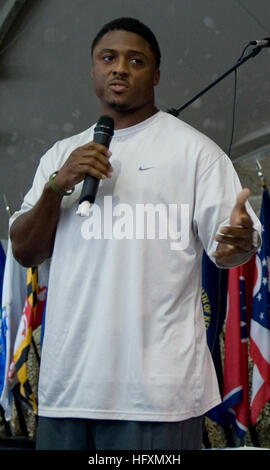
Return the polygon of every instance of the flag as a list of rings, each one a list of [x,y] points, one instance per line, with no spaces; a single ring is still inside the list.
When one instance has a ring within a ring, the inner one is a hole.
[[[8,242],[5,266],[3,282],[1,316],[1,328],[0,335],[2,366],[0,377],[0,404],[5,411],[5,418],[7,421],[11,419],[12,415],[12,396],[7,379],[7,371],[12,357],[14,344],[25,300],[26,272],[26,268],[22,267],[14,258],[12,252],[10,238]]]
[[[25,370],[27,375],[27,364],[24,368],[23,358],[27,361],[29,349],[25,348],[21,350],[25,355],[19,354],[19,347],[26,338],[31,341],[33,327],[35,328],[39,321],[40,314],[33,318],[31,318],[29,305],[34,305],[35,294],[31,295],[30,290],[36,292],[38,306],[35,313],[40,312],[45,303],[49,270],[49,262],[45,260],[38,268],[38,289],[33,278],[33,284],[30,282],[27,293],[27,274],[29,279],[29,270],[18,263],[13,256],[10,239],[9,238],[8,243],[3,285],[1,342],[5,345],[3,353],[5,359],[3,368],[0,378],[0,404],[3,408],[5,412],[5,419],[9,421],[12,417],[12,405],[13,391],[19,382],[21,392],[20,396],[29,406],[33,407],[30,398],[28,401],[28,394],[32,395],[28,387],[27,378],[24,374]],[[18,367],[19,377],[17,376],[16,362]],[[19,367],[21,358],[23,368]]]
[[[5,265],[6,257],[5,252],[2,246],[2,244],[0,241],[0,308],[2,304],[2,290],[4,274]]]
[[[45,327],[46,311],[46,307],[47,297],[45,302],[43,314],[41,327],[40,338],[40,345],[41,351],[43,346],[43,342],[45,331]]]
[[[222,396],[223,382],[223,372],[219,338],[222,330],[226,314],[228,275],[228,269],[219,269],[204,252],[202,260],[202,291],[201,298],[204,315],[207,337],[207,341],[214,363],[220,390]],[[224,416],[223,403],[215,407],[207,413],[207,416],[221,425],[224,425]]]
[[[5,372],[6,352],[6,348],[5,333],[4,335],[5,329],[5,324],[3,323],[2,312],[2,291],[4,275],[6,256],[1,243],[0,241],[0,396],[1,394],[4,374]]]
[[[248,339],[251,311],[253,282],[255,263],[255,254],[248,262],[241,266],[229,269],[228,292],[228,305],[226,322],[225,339],[224,372],[223,399],[223,404],[228,414],[228,421],[232,423],[238,437],[243,439],[248,429],[249,423],[249,396],[248,373]]]
[[[254,362],[252,382],[252,392],[250,408],[252,425],[255,425],[261,411],[270,398],[270,198],[268,190],[264,189],[260,216],[262,227],[262,246],[258,251],[256,257],[256,275],[254,280],[253,301],[253,307],[250,331],[250,355]]]
[[[37,400],[33,392],[28,378],[27,369],[27,363],[32,337],[32,332],[41,325],[46,298],[47,288],[48,268],[46,264],[36,267],[27,268],[27,279],[26,298],[19,325],[14,346],[14,355],[8,371],[8,379],[11,389],[17,392],[16,384],[19,382],[19,398],[34,411],[35,415],[37,412]]]

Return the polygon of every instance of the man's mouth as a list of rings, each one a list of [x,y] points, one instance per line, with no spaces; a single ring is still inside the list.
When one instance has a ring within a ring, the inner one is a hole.
[[[128,84],[126,82],[118,80],[116,80],[109,83],[109,88],[114,91],[118,93],[121,93],[127,90],[128,88]]]

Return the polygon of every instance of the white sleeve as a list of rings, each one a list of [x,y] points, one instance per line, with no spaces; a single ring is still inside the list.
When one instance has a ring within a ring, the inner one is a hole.
[[[231,212],[236,203],[237,196],[242,189],[240,181],[231,161],[227,155],[223,154],[210,164],[208,168],[202,172],[198,179],[196,191],[196,198],[194,216],[194,220],[195,228],[206,252],[212,261],[217,264],[215,260],[211,255],[216,249],[218,242],[214,239],[222,225],[229,225],[229,220]],[[248,201],[245,206],[253,221],[254,228],[261,236],[261,224]],[[248,255],[245,253],[239,256],[239,262],[232,267],[242,264],[248,259]]]
[[[9,224],[10,228],[15,219],[25,212],[31,210],[40,198],[44,188],[44,185],[48,182],[50,175],[61,168],[70,155],[73,150],[81,145],[83,145],[92,139],[94,126],[92,128],[88,129],[77,135],[69,137],[65,139],[57,141],[41,158],[34,178],[32,186],[25,196],[20,210],[14,213],[10,219]]]

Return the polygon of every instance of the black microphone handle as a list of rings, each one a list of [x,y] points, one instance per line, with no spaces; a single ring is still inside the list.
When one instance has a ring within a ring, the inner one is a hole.
[[[80,204],[84,201],[89,201],[91,204],[95,202],[96,195],[99,187],[100,179],[97,178],[91,175],[86,174],[85,177],[83,187],[82,189],[80,198],[79,203]],[[96,142],[105,145],[108,149],[112,138],[112,134],[108,134],[103,131],[99,131],[97,130],[94,134],[94,142]]]
[[[89,201],[91,204],[95,202],[96,195],[98,190],[100,180],[97,178],[91,175],[86,174],[84,180],[79,202],[80,205],[83,201]]]

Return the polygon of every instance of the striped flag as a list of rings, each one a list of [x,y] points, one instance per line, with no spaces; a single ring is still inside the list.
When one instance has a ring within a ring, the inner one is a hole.
[[[0,244],[0,308],[2,304],[2,290],[4,275],[5,264],[6,258],[5,252],[3,248],[1,241]]]
[[[2,291],[4,275],[6,256],[1,243],[0,241],[0,396],[1,394],[4,382],[5,369],[6,357],[6,337],[5,332],[6,330],[4,320],[2,313]]]
[[[250,332],[250,354],[254,362],[252,385],[252,394],[250,407],[251,411],[251,424],[255,425],[260,413],[270,398],[270,198],[268,190],[264,189],[260,217],[262,225],[262,246],[258,251],[256,257],[256,273],[253,294],[253,307]]]
[[[248,345],[247,341],[249,333],[249,328],[252,300],[252,293],[255,259],[255,255],[245,264],[235,268],[231,268],[229,272],[228,291],[228,306],[226,323],[225,340],[224,375],[223,403],[227,411],[229,420],[233,425],[237,435],[242,440],[249,427],[249,397],[248,374]]]
[[[20,397],[23,402],[33,409],[34,413],[37,413],[37,401],[30,384],[27,372],[27,363],[29,351],[32,339],[32,333],[42,322],[42,318],[45,304],[47,288],[47,270],[44,280],[44,274],[43,272],[42,287],[40,287],[39,273],[43,270],[44,271],[44,266],[40,266],[40,268],[34,267],[27,269],[27,289],[25,303],[21,317],[20,323],[18,329],[14,346],[14,355],[8,371],[8,381],[12,390],[19,381],[20,387]]]

